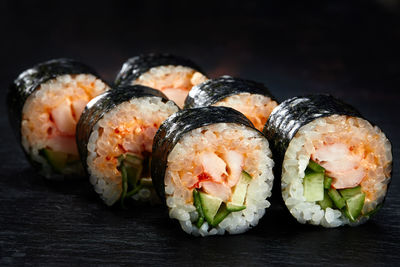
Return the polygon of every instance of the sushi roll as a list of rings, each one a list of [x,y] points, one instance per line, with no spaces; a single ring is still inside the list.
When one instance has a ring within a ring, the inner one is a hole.
[[[77,142],[82,162],[96,191],[107,205],[111,206],[118,201],[124,206],[125,200],[132,198],[136,200],[154,201],[153,196],[157,197],[153,189],[150,174],[150,164],[152,157],[152,148],[153,138],[158,128],[167,117],[179,110],[175,103],[168,100],[164,94],[157,90],[138,85],[133,86],[123,86],[114,88],[97,97],[90,101],[85,109],[77,126]]]
[[[353,226],[366,222],[383,204],[391,177],[392,163],[392,157],[391,144],[382,131],[362,117],[359,112],[352,107],[328,95],[314,95],[316,96],[295,97],[287,100],[280,104],[272,113],[265,127],[264,132],[271,144],[277,166],[277,171],[281,170],[281,187],[283,200],[291,214],[301,223],[307,223],[329,227],[336,227],[349,224]]]
[[[130,58],[124,63],[115,81],[115,85],[130,85],[137,84],[151,87],[161,91],[170,99],[174,101],[178,106],[182,108],[186,97],[189,91],[193,86],[205,81],[207,79],[200,68],[190,60],[168,54],[153,54],[153,53]]]
[[[253,124],[258,130],[262,131],[265,124],[271,112],[278,104],[267,88],[263,84],[247,80],[237,78],[233,78],[229,76],[223,76],[219,78],[206,81],[193,87],[185,101],[185,108],[192,108],[208,106],[223,106],[230,107],[239,111],[245,115]]]
[[[75,127],[86,104],[93,98],[109,88],[106,83],[101,80],[93,69],[79,62],[68,59],[55,59],[37,65],[21,73],[10,87],[7,100],[10,122],[20,143],[27,157],[33,165],[39,170],[41,174],[50,179],[62,179],[66,177],[72,178],[83,174],[83,169],[80,163],[75,137]]]
[[[268,142],[261,132],[255,129],[249,120],[241,113],[233,109],[225,107],[205,107],[201,108],[183,110],[169,117],[160,127],[154,139],[151,172],[154,185],[160,197],[164,199],[169,210],[170,218],[177,219],[184,231],[190,234],[204,236],[228,233],[233,234],[241,233],[256,225],[270,204],[267,199],[271,194],[273,179],[272,169],[274,164]]]

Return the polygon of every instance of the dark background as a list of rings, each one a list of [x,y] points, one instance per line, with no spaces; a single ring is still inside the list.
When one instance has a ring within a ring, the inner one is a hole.
[[[144,0],[139,2],[105,1],[0,1],[0,95],[1,99],[0,122],[0,265],[95,264],[151,264],[218,265],[295,264],[400,264],[400,208],[398,164],[400,134],[398,104],[400,97],[400,2],[395,0],[355,1],[220,1],[216,2]],[[127,210],[109,209],[102,204],[87,181],[57,183],[44,180],[36,174],[27,162],[12,133],[6,115],[5,96],[8,86],[21,71],[41,61],[61,57],[71,57],[92,65],[107,81],[112,81],[124,61],[130,57],[146,52],[169,52],[190,58],[201,66],[212,77],[227,74],[264,82],[280,101],[293,96],[312,93],[329,93],[355,106],[367,118],[378,125],[393,143],[395,173],[384,208],[367,224],[354,228],[325,229],[297,224],[278,203],[274,203],[256,228],[242,235],[204,238],[196,238],[186,235],[161,206],[139,206]]]

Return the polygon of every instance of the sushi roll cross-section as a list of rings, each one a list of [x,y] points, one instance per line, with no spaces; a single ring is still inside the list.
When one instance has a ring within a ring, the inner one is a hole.
[[[286,100],[273,111],[265,127],[264,132],[271,144],[276,160],[277,165],[281,171],[281,186],[283,199],[290,212],[299,222],[330,227],[335,227],[347,224],[352,225],[358,225],[368,220],[382,206],[391,179],[392,161],[391,144],[382,131],[363,118],[354,108],[330,96],[323,95],[296,97]]]
[[[75,140],[75,133],[76,125],[86,104],[93,98],[109,88],[90,67],[76,61],[68,59],[56,59],[39,64],[21,73],[11,86],[8,95],[8,107],[10,121],[21,144],[25,153],[32,164],[38,168],[41,174],[50,179],[60,179],[83,175],[83,170],[78,155],[77,146]]]
[[[263,84],[248,80],[241,79],[228,76],[223,76],[219,78],[206,81],[193,87],[185,101],[185,108],[192,108],[208,106],[223,106],[230,107],[239,111],[245,115],[253,124],[258,130],[262,131],[267,120],[272,111],[278,104],[267,88]]]
[[[255,129],[249,120],[241,113],[233,109],[225,107],[205,107],[201,108],[183,110],[169,117],[160,127],[154,139],[151,172],[154,185],[160,196],[164,199],[169,211],[169,217],[178,220],[183,230],[189,234],[205,236],[228,233],[233,234],[243,233],[257,224],[271,203],[266,199],[270,196],[273,182],[272,168],[274,164],[268,142],[261,132]]]
[[[153,138],[161,123],[169,116],[179,110],[175,103],[169,100],[160,91],[139,85],[117,87],[98,96],[89,103],[83,113],[77,127],[77,139],[80,155],[95,190],[107,205],[112,205],[120,200],[122,205],[129,199],[145,201],[155,201],[157,197],[153,189],[150,173],[150,166],[152,158],[152,150]]]
[[[147,54],[128,59],[123,65],[115,81],[115,85],[130,85],[137,84],[151,87],[161,91],[170,99],[174,101],[178,106],[182,108],[184,104],[184,101],[189,91],[194,86],[208,79],[199,67],[195,63],[190,60],[168,54]]]

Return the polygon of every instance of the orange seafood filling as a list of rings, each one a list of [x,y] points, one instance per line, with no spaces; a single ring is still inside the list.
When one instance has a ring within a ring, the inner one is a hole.
[[[108,127],[99,128],[99,137],[97,143],[97,157],[95,158],[93,163],[96,169],[100,171],[105,177],[115,178],[120,177],[120,171],[117,169],[118,163],[117,157],[128,152],[139,156],[143,158],[147,156],[151,155],[153,139],[155,134],[163,120],[160,118],[153,118],[157,121],[150,125],[139,119],[134,117],[126,122],[120,122],[118,126],[111,122],[108,123]]]
[[[159,90],[163,92],[168,98],[172,100],[181,108],[183,108],[185,99],[192,87],[207,80],[207,78],[202,74],[188,67],[178,66],[160,66],[152,68],[147,72],[141,75],[133,84],[138,84],[151,87]]]
[[[168,166],[165,181],[167,188],[171,182],[175,189],[174,196],[182,198],[187,203],[193,203],[193,189],[197,188],[213,196],[220,198],[225,202],[229,202],[232,195],[232,189],[239,181],[242,170],[250,174],[254,180],[260,175],[259,165],[262,146],[260,143],[255,144],[247,141],[247,138],[235,130],[226,130],[222,132],[211,130],[203,130],[196,135],[192,136],[186,140],[190,140],[190,146],[194,146],[188,155],[186,150],[182,151],[180,147],[189,145],[185,143],[176,145],[172,152],[168,155]],[[210,128],[218,127],[214,125]]]
[[[366,201],[372,201],[377,199],[377,190],[383,190],[380,188],[376,188],[375,184],[382,182],[383,179],[390,177],[390,162],[385,162],[383,157],[384,153],[383,147],[377,147],[378,140],[382,137],[377,133],[373,133],[369,132],[364,138],[357,138],[357,133],[350,131],[350,124],[359,123],[361,127],[367,122],[361,119],[348,117],[348,126],[344,123],[339,126],[338,132],[332,133],[326,133],[318,140],[313,140],[314,152],[310,158],[325,168],[327,175],[333,178],[332,187],[339,189],[350,188],[361,185],[362,191],[366,193]],[[384,185],[385,190],[388,186]]]
[[[108,88],[102,81],[91,75],[82,74],[80,75],[66,75],[60,76],[43,84],[29,97],[24,105],[21,128],[24,148],[28,151],[31,146],[35,149],[49,148],[55,151],[67,153],[73,155],[78,155],[77,147],[75,139],[75,133],[76,125],[87,103],[93,98],[108,89]]]

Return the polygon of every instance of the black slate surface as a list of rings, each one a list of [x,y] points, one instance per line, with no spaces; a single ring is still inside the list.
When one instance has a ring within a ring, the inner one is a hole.
[[[0,86],[0,163],[0,265],[177,265],[214,266],[261,265],[328,265],[400,265],[400,197],[399,164],[400,120],[398,109],[400,97],[400,7],[398,1],[388,0],[355,2],[347,1],[324,1],[289,3],[282,1],[223,1],[211,4],[196,2],[195,6],[188,6],[187,2],[147,1],[124,3],[117,1],[97,1],[93,3],[46,1],[16,1],[0,2],[1,59]],[[167,211],[159,206],[138,206],[126,211],[104,207],[86,180],[60,183],[47,181],[36,175],[27,162],[13,135],[6,117],[5,95],[8,84],[23,70],[41,61],[62,57],[74,58],[90,65],[109,81],[113,80],[122,63],[130,57],[146,52],[169,52],[191,58],[213,77],[226,74],[263,82],[280,101],[299,94],[328,93],[340,98],[353,105],[368,119],[379,125],[393,143],[394,174],[385,205],[381,211],[366,224],[355,228],[347,227],[332,229],[301,225],[295,222],[278,203],[274,203],[257,227],[242,235],[204,238],[197,238],[186,235],[175,222],[168,219]]]

